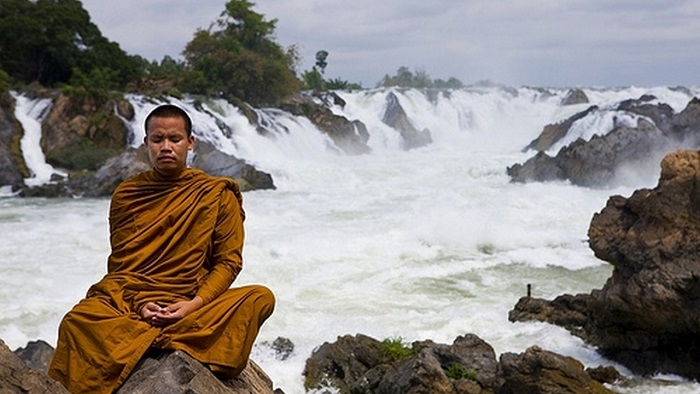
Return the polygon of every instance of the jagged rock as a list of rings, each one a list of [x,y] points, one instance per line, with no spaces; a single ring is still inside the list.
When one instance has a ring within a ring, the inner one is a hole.
[[[589,102],[587,95],[581,89],[575,88],[568,91],[566,96],[562,99],[561,104],[565,106],[567,105],[571,105],[584,104]]]
[[[349,120],[345,117],[336,115],[329,109],[327,105],[338,105],[344,106],[344,101],[332,91],[317,95],[320,100],[327,104],[323,105],[315,102],[313,98],[301,93],[293,96],[284,102],[280,107],[284,110],[296,116],[304,116],[320,130],[328,135],[333,141],[335,145],[347,154],[355,155],[369,153],[371,150],[367,144],[369,138],[369,134],[364,123],[358,120]]]
[[[629,198],[612,196],[602,211],[593,217],[588,233],[590,246],[597,257],[610,263],[615,267],[612,276],[595,298],[591,308],[590,341],[600,348],[603,354],[624,364],[634,371],[646,374],[661,372],[673,373],[695,379],[700,378],[700,313],[697,307],[700,297],[700,217],[700,152],[683,150],[668,154],[661,163],[661,175],[657,188],[636,190]]]
[[[553,302],[546,306],[539,305],[544,301],[520,301],[511,316],[540,319],[572,328],[555,316],[575,315],[574,325],[580,324],[573,332],[598,349],[601,354],[619,362],[638,374],[647,375],[662,373],[674,374],[692,379],[700,379],[700,310],[697,306],[700,301],[700,175],[700,151],[680,150],[667,155],[661,162],[661,175],[656,188],[636,190],[629,198],[613,195],[603,209],[592,218],[588,233],[590,246],[597,257],[614,265],[613,273],[601,290],[594,290],[588,295],[569,296],[569,303]],[[528,304],[538,306],[526,309]]]
[[[121,182],[141,172],[151,168],[146,147],[142,145],[138,148],[130,148],[121,154],[110,159],[98,170],[94,176],[82,176],[75,174],[64,182],[58,182],[32,187],[23,188],[19,195],[26,197],[34,196],[55,197],[95,197],[110,196]],[[271,176],[264,172],[258,170],[241,160],[217,150],[209,143],[201,141],[195,144],[193,166],[213,175],[231,177],[237,181],[242,191],[275,188]]]
[[[574,184],[582,186],[597,187],[608,185],[614,182],[626,169],[635,168],[645,168],[644,163],[654,162],[655,158],[660,159],[663,155],[672,149],[671,143],[656,126],[643,118],[639,118],[636,128],[632,128],[621,124],[604,136],[595,136],[588,141],[580,139],[559,151],[555,157],[551,157],[542,152],[522,164],[516,164],[506,169],[513,182],[568,180]]]
[[[599,108],[596,106],[592,106],[584,111],[578,113],[561,122],[546,125],[540,135],[529,144],[525,149],[526,150],[533,149],[539,152],[542,152],[547,150],[556,143],[566,136],[573,123],[587,116]]]
[[[529,394],[552,393],[587,394],[610,394],[614,393],[599,382],[592,379],[585,371],[582,364],[573,358],[559,355],[534,346],[529,348],[523,354],[505,353],[499,358],[505,379],[505,384],[499,394]]]
[[[21,126],[14,115],[15,106],[14,101],[8,92],[0,93],[0,185],[8,185],[14,188],[24,185],[24,178],[29,177],[30,173],[26,166],[24,159],[21,153],[20,142],[23,132]]]
[[[398,99],[394,93],[390,92],[386,98],[387,104],[387,108],[382,120],[386,124],[399,132],[403,140],[403,146],[406,150],[421,147],[432,143],[432,137],[430,132],[427,128],[419,132],[410,121],[405,111],[401,106]]]
[[[668,104],[656,103],[656,96],[644,95],[637,99],[624,100],[617,105],[614,110],[637,117],[637,124],[634,128],[623,124],[615,124],[610,132],[603,136],[594,136],[588,142],[580,139],[559,150],[554,158],[543,152],[565,137],[575,122],[601,110],[594,106],[576,114],[561,122],[545,126],[541,134],[523,150],[536,149],[537,154],[522,164],[514,164],[506,169],[513,182],[568,180],[577,185],[596,187],[613,185],[626,175],[643,176],[650,171],[649,165],[658,163],[664,155],[676,149],[684,147],[694,148],[700,146],[700,100],[693,98],[682,112],[676,114]]]
[[[523,321],[543,321],[557,325],[566,328],[573,333],[580,336],[585,336],[583,329],[586,325],[588,321],[588,313],[592,299],[592,296],[588,294],[582,294],[575,296],[566,294],[557,297],[551,301],[530,297],[524,297],[519,300],[512,311],[509,312],[508,318],[510,322]]]
[[[253,360],[249,360],[248,364],[237,378],[225,380],[220,380],[206,367],[182,351],[152,351],[142,358],[126,381],[120,386],[116,393],[125,394],[137,393],[142,394],[218,394],[284,394],[281,389],[273,390],[273,382],[269,377]],[[63,386],[46,375],[54,350],[49,344],[41,340],[31,342],[24,348],[19,348],[12,353],[0,339],[0,393],[67,393]]]
[[[4,394],[25,393],[50,394],[57,394],[68,393],[68,391],[60,384],[41,371],[32,369],[23,362],[17,354],[13,353],[0,338],[0,393]]]
[[[48,371],[48,367],[53,357],[54,351],[53,347],[43,340],[30,341],[25,348],[17,348],[14,352],[28,367],[45,373]]]
[[[274,393],[272,381],[257,364],[251,360],[248,365],[237,378],[224,381],[219,380],[209,369],[185,353],[180,351],[160,352],[145,356],[137,365],[135,369],[122,386],[114,394],[128,394],[132,393],[147,394],[158,394],[162,393],[175,394],[270,394]]]
[[[452,345],[436,344],[431,341],[413,342],[411,356],[396,360],[385,353],[381,341],[363,335],[339,337],[335,344],[324,343],[308,359],[304,370],[305,387],[310,390],[330,385],[345,393],[371,392],[376,394],[389,393],[472,393],[493,392],[501,383],[498,365],[493,348],[474,334],[457,337]]]
[[[60,168],[64,168],[73,171],[88,170],[95,171],[109,158],[124,151],[126,147],[127,138],[129,131],[125,123],[115,112],[114,108],[120,108],[124,114],[134,113],[133,109],[129,110],[124,108],[132,106],[127,102],[118,103],[122,100],[75,97],[60,94],[54,99],[50,110],[42,122],[42,131],[41,146],[48,163]]]
[[[216,176],[224,176],[236,179],[242,191],[250,190],[271,189],[275,189],[272,177],[268,174],[258,170],[244,161],[222,152],[207,142],[201,141],[196,144],[192,164],[193,168],[198,168],[209,174]]]

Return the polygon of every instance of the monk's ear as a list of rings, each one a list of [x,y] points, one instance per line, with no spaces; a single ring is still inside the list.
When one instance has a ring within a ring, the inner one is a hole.
[[[188,137],[188,150],[193,150],[195,145],[195,139],[193,135],[192,135]]]

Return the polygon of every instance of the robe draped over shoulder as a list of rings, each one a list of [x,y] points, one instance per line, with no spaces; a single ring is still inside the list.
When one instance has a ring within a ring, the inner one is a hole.
[[[187,169],[176,179],[162,178],[152,169],[122,183],[113,194],[109,215],[111,252],[107,262],[107,274],[89,289],[86,296],[64,318],[59,328],[59,339],[48,374],[74,392],[108,393],[114,391],[128,376],[136,364],[150,347],[183,350],[216,371],[233,376],[243,369],[260,326],[274,310],[274,295],[260,284],[229,289],[242,267],[242,251],[244,239],[242,197],[237,185],[232,179],[213,177],[194,169]],[[199,295],[204,301],[204,306],[182,319],[166,327],[155,327],[142,320],[139,313],[145,303],[154,302],[162,306],[191,299]]]

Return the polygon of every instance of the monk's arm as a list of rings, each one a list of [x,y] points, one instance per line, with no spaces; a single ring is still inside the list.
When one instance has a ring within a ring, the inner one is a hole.
[[[221,193],[219,211],[213,238],[212,252],[210,256],[212,267],[209,273],[204,279],[196,295],[200,297],[205,305],[226,291],[231,285],[242,268],[242,253],[244,238],[244,232],[242,208],[236,195],[232,190],[226,189]]]

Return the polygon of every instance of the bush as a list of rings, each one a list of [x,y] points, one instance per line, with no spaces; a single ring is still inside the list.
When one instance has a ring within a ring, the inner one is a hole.
[[[392,361],[396,361],[410,357],[414,354],[414,350],[405,343],[401,337],[394,338],[388,338],[384,340],[381,344],[380,351],[381,355],[388,358]]]
[[[456,380],[463,379],[467,379],[473,381],[477,381],[477,376],[475,372],[467,369],[464,365],[456,362],[452,362],[445,371],[445,375],[450,378]]]

